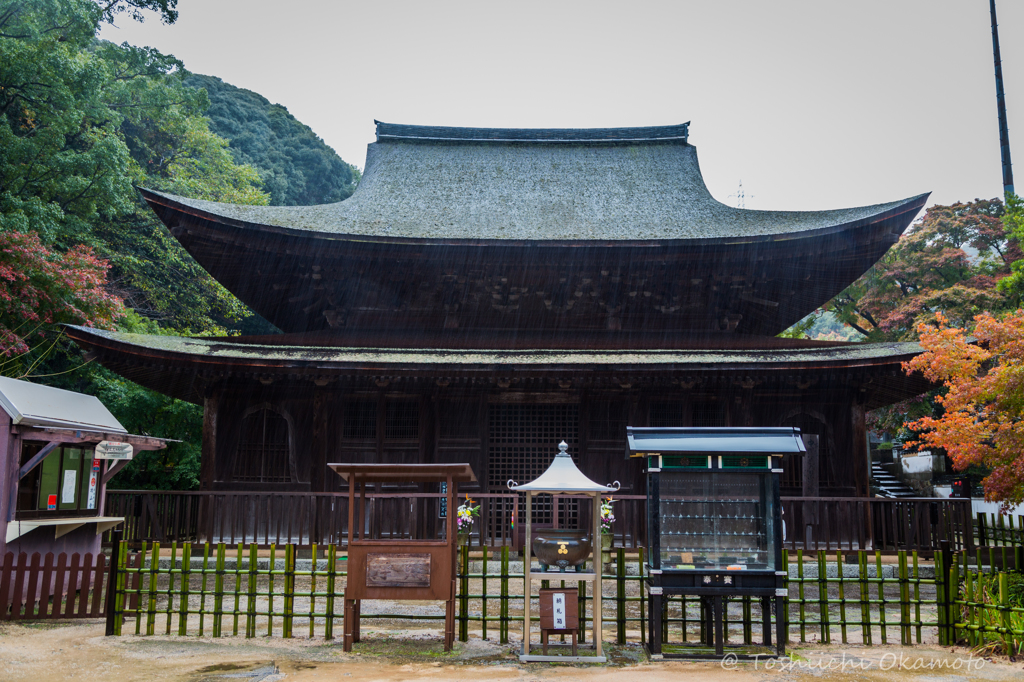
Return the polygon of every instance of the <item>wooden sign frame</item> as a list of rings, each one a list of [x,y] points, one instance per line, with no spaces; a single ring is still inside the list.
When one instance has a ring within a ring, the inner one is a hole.
[[[358,642],[361,601],[367,599],[412,600],[436,600],[445,602],[444,650],[449,651],[454,644],[457,540],[455,509],[458,483],[477,480],[469,464],[330,464],[332,468],[348,482],[348,572],[344,600],[344,627],[343,650],[350,651],[353,643]],[[391,540],[366,538],[366,484],[371,483],[400,483],[439,483],[442,491],[438,495],[444,502],[449,512],[444,520],[444,538],[440,540],[399,539]]]

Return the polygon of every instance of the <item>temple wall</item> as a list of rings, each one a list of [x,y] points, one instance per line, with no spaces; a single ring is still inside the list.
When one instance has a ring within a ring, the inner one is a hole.
[[[504,492],[507,478],[528,480],[546,467],[559,439],[567,439],[582,471],[595,481],[622,483],[624,493],[643,494],[646,488],[641,463],[625,459],[625,426],[797,426],[820,437],[819,496],[855,496],[867,493],[867,459],[858,446],[858,417],[852,392],[809,389],[774,393],[749,387],[702,390],[681,386],[658,390],[633,389],[523,391],[500,389],[458,391],[446,386],[422,385],[419,391],[398,390],[388,385],[373,388],[334,382],[320,386],[304,383],[251,387],[219,387],[210,393],[203,439],[215,444],[212,460],[204,450],[204,471],[210,472],[205,487],[222,490],[337,491],[345,488],[328,464],[344,462],[469,462],[479,482],[462,488],[469,492]],[[275,424],[288,423],[287,466],[269,463],[266,470],[291,473],[288,481],[238,480],[239,458],[252,451],[252,428],[243,424],[264,409]],[[802,457],[784,460],[783,495],[802,495],[804,490]],[[249,445],[243,446],[245,428],[249,428]]]

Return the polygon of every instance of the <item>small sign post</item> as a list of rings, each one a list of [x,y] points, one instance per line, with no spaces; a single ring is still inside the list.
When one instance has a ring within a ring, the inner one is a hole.
[[[110,441],[102,441],[96,444],[94,455],[94,459],[131,460],[133,457],[133,447],[130,443]]]

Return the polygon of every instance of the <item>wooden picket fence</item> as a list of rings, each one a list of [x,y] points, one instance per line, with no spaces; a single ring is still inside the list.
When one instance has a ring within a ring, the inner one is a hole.
[[[106,612],[105,588],[109,571],[109,562],[104,554],[80,556],[77,552],[71,555],[47,553],[44,557],[37,552],[30,556],[25,553],[16,554],[7,552],[0,567],[0,620],[30,620],[104,617]]]

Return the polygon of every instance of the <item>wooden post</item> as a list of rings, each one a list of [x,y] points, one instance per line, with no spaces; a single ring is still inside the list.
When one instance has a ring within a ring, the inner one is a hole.
[[[819,436],[815,434],[803,434],[802,439],[806,449],[806,453],[803,457],[802,486],[803,484],[802,493],[804,497],[820,497],[819,476]]]
[[[602,649],[603,645],[602,626],[603,628],[602,613],[603,569],[599,566],[601,527],[600,520],[601,496],[600,492],[593,492],[593,510],[592,551],[594,555],[595,574],[593,592],[593,614],[592,618],[595,653],[597,657],[603,656]]]
[[[531,569],[531,545],[532,530],[531,526],[532,518],[532,492],[527,490],[526,497],[525,520],[525,537],[523,551],[524,573],[524,603],[523,614],[524,621],[523,632],[522,655],[529,655],[530,641],[530,597],[532,589],[532,582],[530,577]]]
[[[858,399],[851,406],[851,432],[852,460],[854,475],[854,480],[858,496],[867,497],[869,490],[870,454],[868,448],[867,434],[864,405]]]
[[[116,630],[115,626],[117,615],[116,600],[121,554],[121,542],[123,531],[116,527],[113,531],[113,545],[111,551],[110,565],[107,578],[107,590],[105,604],[106,611],[105,615],[106,619],[105,636],[114,636]],[[54,602],[58,605],[61,596],[59,592],[54,595]]]

